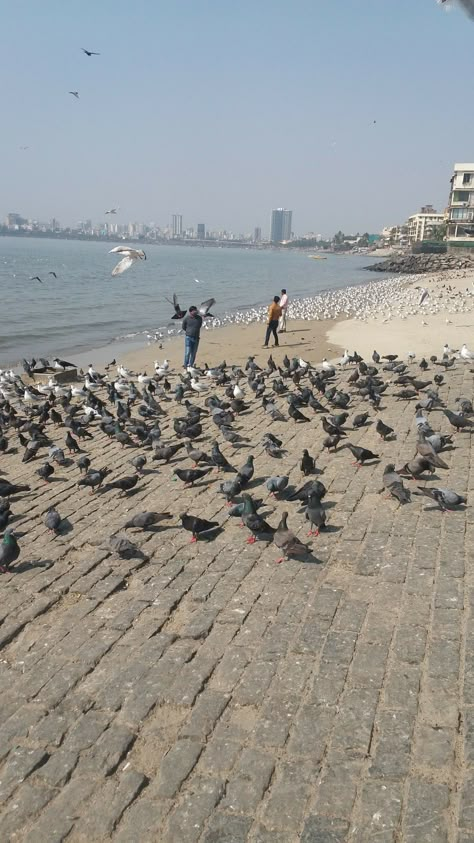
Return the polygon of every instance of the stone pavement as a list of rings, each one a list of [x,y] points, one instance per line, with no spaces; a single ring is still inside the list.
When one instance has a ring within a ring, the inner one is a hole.
[[[402,464],[414,454],[414,403],[384,398],[379,416],[397,430],[397,441],[380,444],[373,425],[349,435],[351,440],[380,452],[382,463],[355,470],[348,450],[317,457],[327,494],[330,529],[313,540],[314,562],[291,560],[277,566],[274,546],[246,544],[247,531],[228,521],[215,542],[189,545],[189,535],[173,526],[133,537],[151,559],[122,561],[99,546],[131,513],[144,509],[198,512],[225,522],[226,508],[213,483],[186,490],[172,479],[173,464],[146,473],[134,496],[122,498],[115,491],[92,496],[77,487],[78,468],[58,469],[49,486],[33,479],[34,492],[15,500],[22,553],[14,574],[1,576],[0,641],[0,840],[27,843],[113,841],[117,843],[343,843],[474,843],[474,667],[473,508],[444,515],[421,496],[402,507],[378,494],[384,463]],[[277,423],[270,430],[284,439],[287,455],[274,461],[256,443],[256,477],[288,473],[295,484],[301,480],[298,464],[303,446],[318,455],[324,435],[317,415],[309,424]],[[455,434],[455,450],[446,453],[450,472],[439,472],[441,484],[472,495],[474,487],[470,434]],[[89,450],[95,466],[108,465],[116,477],[130,472],[125,463],[133,454],[97,431]],[[459,363],[439,391],[451,409],[457,396],[473,397],[470,367]],[[303,537],[308,529],[296,504],[271,501],[268,520],[275,525],[283,508],[289,509],[289,525]],[[2,473],[18,483],[31,478],[40,461],[25,466],[10,454],[1,457]],[[63,535],[52,539],[43,525],[43,515],[52,501],[71,525]],[[238,426],[257,443],[268,422],[260,408],[238,419]],[[233,464],[242,465],[249,451],[222,448]],[[429,415],[433,427],[448,431],[446,417],[437,411]],[[64,441],[64,431],[49,427],[56,442]]]

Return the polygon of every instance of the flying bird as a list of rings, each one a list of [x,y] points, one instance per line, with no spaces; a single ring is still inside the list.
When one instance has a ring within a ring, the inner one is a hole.
[[[186,312],[182,310],[178,302],[176,293],[173,293],[173,297],[172,300],[165,298],[173,307],[175,311],[174,315],[170,318],[175,319],[183,319],[186,314]]]
[[[468,15],[470,17],[474,20],[474,0],[457,0],[459,4]],[[456,0],[437,0],[439,4],[445,6],[443,7],[447,9],[451,7]]]
[[[95,55],[100,55],[100,53],[98,52],[90,51],[84,48],[80,48],[83,52],[85,54],[89,57]]]
[[[57,274],[53,271],[49,271],[51,272],[48,272],[48,274],[54,276],[52,277],[57,278]]]
[[[213,314],[209,312],[212,306],[215,304],[216,300],[213,298],[207,300],[200,305],[198,309],[200,315],[204,318],[208,317],[213,318]]]
[[[79,99],[79,92],[75,91],[69,91],[68,93],[72,95],[76,98]]]
[[[105,215],[111,214],[109,215],[115,215],[119,209],[119,205],[117,208],[113,208],[105,211]]]
[[[138,250],[127,247],[117,246],[108,252],[111,253],[116,253],[122,256],[122,258],[112,271],[112,276],[121,274],[132,266],[135,261],[140,260],[146,260],[146,255],[144,251],[140,249]]]
[[[36,280],[40,283],[43,283],[41,279],[40,280],[39,276],[34,276],[29,278],[31,279],[29,280]]]

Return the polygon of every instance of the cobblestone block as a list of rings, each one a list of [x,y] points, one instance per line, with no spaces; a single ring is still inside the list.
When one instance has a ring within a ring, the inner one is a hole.
[[[300,760],[290,763],[285,763],[278,765],[272,784],[270,792],[263,804],[262,820],[265,827],[279,831],[284,829],[290,833],[297,833],[300,828],[308,798],[313,788],[313,782],[316,777],[318,769],[313,760]]]
[[[159,770],[159,776],[153,788],[159,798],[173,797],[196,764],[204,746],[200,742],[190,739],[184,738],[176,742],[167,754],[163,757]]]
[[[17,788],[32,772],[46,762],[49,756],[43,749],[32,749],[20,746],[12,750],[7,759],[0,772],[0,803],[5,802],[14,792]]]
[[[420,779],[412,778],[410,783],[403,821],[403,835],[404,843],[420,843],[420,838],[429,843],[447,843],[448,838],[447,829],[447,818],[446,811],[449,801],[449,791],[447,786],[436,784]]]
[[[222,809],[237,814],[249,814],[253,816],[255,810],[269,784],[273,771],[275,763],[273,756],[255,749],[250,748],[244,750],[232,772],[226,786],[226,794],[221,804]]]
[[[252,819],[241,816],[234,816],[217,811],[213,815],[210,820],[207,831],[205,831],[202,839],[203,843],[247,843],[249,830],[252,824]]]
[[[414,726],[414,715],[400,711],[386,711],[380,713],[376,721],[376,742],[372,763],[369,768],[369,774],[377,778],[404,779],[409,770],[412,740],[412,734]]]
[[[311,815],[306,819],[301,839],[301,843],[347,843],[347,836],[349,829],[349,823],[341,819],[333,819],[315,815]]]
[[[244,672],[240,683],[234,692],[233,697],[234,701],[239,705],[245,706],[250,705],[260,705],[276,671],[278,665],[273,661],[252,661],[248,666]]]
[[[210,778],[197,778],[183,796],[182,800],[171,813],[167,823],[167,827],[161,834],[160,843],[176,843],[176,841],[186,841],[186,843],[193,843],[199,839],[205,822],[210,816],[214,808],[221,798],[225,788],[221,781]]]

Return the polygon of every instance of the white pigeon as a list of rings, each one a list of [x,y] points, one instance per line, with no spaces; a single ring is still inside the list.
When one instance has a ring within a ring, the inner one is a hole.
[[[239,387],[238,383],[236,384],[235,384],[233,392],[235,400],[236,399],[243,399],[245,394],[243,390]]]
[[[305,361],[300,357],[298,363],[299,361],[299,366],[304,369],[309,367],[309,363]]]
[[[135,261],[140,260],[146,260],[146,255],[144,251],[140,249],[138,250],[127,247],[118,246],[109,251],[109,253],[116,253],[123,256],[122,258],[114,268],[111,274],[114,276],[121,274],[132,266]]]
[[[348,350],[346,349],[340,361],[340,365],[343,366],[347,365],[348,364],[350,360],[350,356]]]
[[[474,358],[474,352],[473,352],[468,349],[466,344],[464,343],[461,348],[460,353],[460,357],[465,360],[473,360]]]

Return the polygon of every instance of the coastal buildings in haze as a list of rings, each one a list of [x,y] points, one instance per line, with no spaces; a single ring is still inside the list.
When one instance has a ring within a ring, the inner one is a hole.
[[[283,208],[280,208],[272,210],[271,223],[271,228],[270,241],[273,243],[286,242],[291,239],[292,223],[292,211]]]
[[[431,240],[437,228],[445,223],[445,213],[439,213],[430,205],[422,207],[420,212],[412,215],[408,218],[407,225],[407,235],[409,245],[427,240]]]
[[[262,239],[261,227],[255,227],[254,231],[254,235],[253,239],[254,243],[260,243]]]
[[[206,239],[206,227],[204,223],[198,223],[197,228],[197,239],[202,240]]]
[[[474,255],[474,163],[456,163],[451,181],[451,187],[448,210],[447,237],[448,250],[458,253],[467,252]]]

